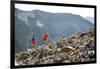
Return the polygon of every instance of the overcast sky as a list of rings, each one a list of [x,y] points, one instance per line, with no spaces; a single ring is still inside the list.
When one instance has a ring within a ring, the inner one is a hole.
[[[58,13],[70,13],[80,15],[83,17],[94,17],[94,9],[92,8],[85,8],[79,7],[81,8],[77,7],[69,7],[55,6],[41,5],[36,5],[22,4],[15,4],[15,7],[20,9],[23,10],[27,11],[36,10],[36,9],[49,12]]]

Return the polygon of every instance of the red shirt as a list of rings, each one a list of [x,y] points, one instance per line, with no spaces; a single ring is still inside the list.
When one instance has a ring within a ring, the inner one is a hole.
[[[48,33],[44,34],[43,38],[44,40],[48,40]]]

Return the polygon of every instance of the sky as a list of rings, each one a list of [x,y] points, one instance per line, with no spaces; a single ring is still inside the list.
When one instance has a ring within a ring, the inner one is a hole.
[[[49,12],[56,13],[70,13],[80,15],[83,17],[94,17],[94,9],[93,8],[89,8],[77,7],[69,7],[65,6],[67,7],[58,6],[54,6],[42,5],[36,5],[22,4],[15,4],[15,8],[19,8],[18,9],[27,11],[38,10]]]

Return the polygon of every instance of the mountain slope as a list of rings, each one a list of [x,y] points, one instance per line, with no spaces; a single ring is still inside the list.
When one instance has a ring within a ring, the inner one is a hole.
[[[43,64],[64,63],[79,62],[88,62],[95,61],[95,43],[94,36],[95,38],[94,30],[88,30],[90,31],[81,32],[68,37],[63,37],[58,40],[55,42],[51,42],[44,45],[40,46],[36,48],[27,49],[24,51],[17,53],[16,54],[16,62],[20,65],[31,65],[35,64],[33,65]]]
[[[16,38],[15,45],[16,49],[14,50],[17,52],[24,50],[28,48],[31,48],[32,47],[31,44],[32,35],[34,34],[36,35],[36,39],[38,43],[37,45],[42,45],[43,43],[42,37],[44,33],[45,34],[47,31],[49,34],[49,39],[50,41],[55,40],[63,36],[67,36],[71,35],[75,33],[84,31],[94,26],[93,25],[93,24],[89,22],[89,21],[82,18],[81,16],[68,13],[54,13],[46,12],[38,10],[28,11],[24,11],[17,9],[16,10],[15,15],[16,13],[15,20],[15,40]]]

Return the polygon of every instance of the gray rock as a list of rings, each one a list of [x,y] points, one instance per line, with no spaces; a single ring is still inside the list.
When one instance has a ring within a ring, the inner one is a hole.
[[[87,32],[82,32],[81,34],[81,32],[72,36],[67,37],[63,37],[63,38],[53,42],[46,43],[46,45],[39,46],[35,48],[28,49],[24,51],[17,53],[16,54],[16,62],[20,65],[28,65],[32,64],[30,65],[35,64],[33,65],[42,64],[47,64],[60,63],[64,63],[79,62],[94,61],[95,61],[95,49],[94,45],[95,47],[94,40],[94,31],[85,31]]]

